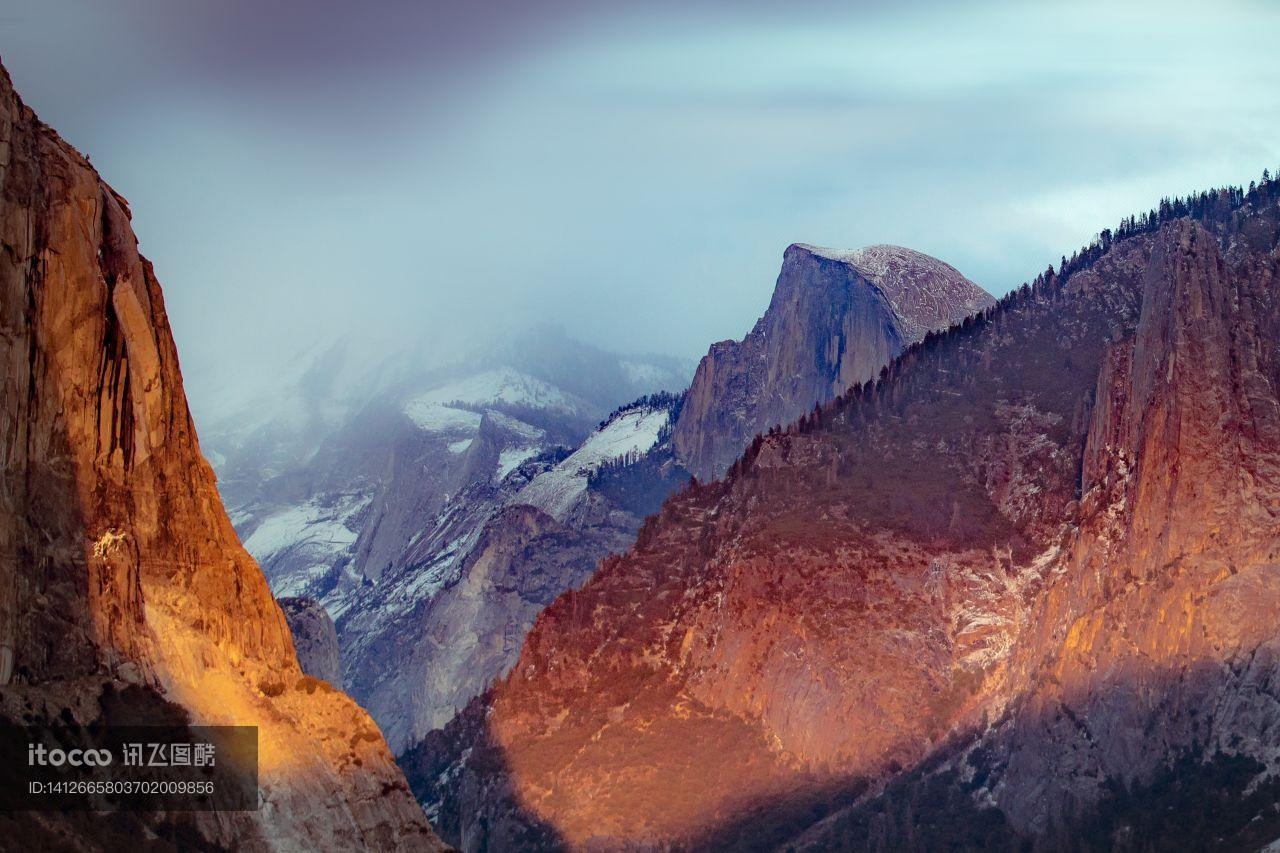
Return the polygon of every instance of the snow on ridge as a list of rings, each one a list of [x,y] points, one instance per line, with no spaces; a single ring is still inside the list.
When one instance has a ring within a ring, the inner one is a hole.
[[[587,488],[589,475],[606,463],[632,453],[644,453],[656,445],[660,434],[669,421],[670,411],[665,408],[654,410],[635,408],[620,413],[591,435],[582,446],[551,470],[539,475],[516,495],[512,503],[533,505],[562,522],[578,498]]]
[[[889,244],[878,244],[851,250],[830,248],[800,243],[798,247],[817,257],[849,264],[877,283],[883,279],[900,273],[907,267],[921,268],[951,278],[965,278],[960,273],[948,264],[934,257],[910,248]]]
[[[427,432],[454,433],[467,433],[474,434],[479,428],[482,416],[478,413],[433,402],[426,402],[419,398],[407,403],[403,410],[416,426]]]
[[[523,446],[504,449],[500,452],[497,471],[494,477],[494,482],[501,482],[509,474],[526,461],[539,453],[541,448],[537,446]]]
[[[533,426],[488,408],[497,405],[509,405],[569,414],[579,414],[587,408],[586,404],[572,395],[551,384],[509,368],[504,367],[471,375],[415,396],[404,405],[403,412],[423,431],[475,436],[483,415],[469,407],[487,410],[485,414],[497,425],[515,433],[530,442],[543,440],[545,432]]]
[[[348,506],[337,508],[326,508],[310,502],[299,506],[291,507],[268,516],[243,543],[246,550],[258,560],[269,557],[286,548],[303,542],[313,544],[343,547],[356,541],[356,533],[345,526],[344,521],[354,510]]]
[[[519,405],[555,411],[576,412],[581,408],[580,402],[561,389],[549,383],[507,367],[503,367],[471,375],[417,396],[412,403],[424,405],[435,404],[443,406],[456,401],[475,406],[491,406],[497,404]]]
[[[312,581],[329,571],[337,558],[353,546],[358,534],[347,523],[370,503],[369,495],[348,495],[333,505],[325,506],[313,500],[300,505],[285,508],[268,515],[243,542],[245,549],[266,568],[272,557],[287,551],[304,558],[304,566],[284,573],[267,571],[274,595],[281,596],[303,593]]]
[[[854,250],[833,249],[805,244],[794,244],[799,248],[815,256],[847,264],[879,288],[894,312],[903,321],[903,330],[908,341],[920,340],[929,330],[942,329],[992,304],[996,301],[984,290],[950,265],[936,258],[909,248],[887,244],[873,245]]]

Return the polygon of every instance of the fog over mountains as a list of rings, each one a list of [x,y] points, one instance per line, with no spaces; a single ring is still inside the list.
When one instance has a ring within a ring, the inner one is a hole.
[[[122,726],[241,727],[252,753],[220,754],[215,775],[251,759],[257,778],[236,810],[215,810],[225,792],[66,785],[46,810],[28,811],[32,758],[0,772],[0,849],[259,851],[1067,853],[1280,852],[1280,176],[1262,168],[1280,162],[1280,10],[1265,3],[872,2],[548,2],[17,0],[0,27],[0,752],[30,744],[85,748]],[[73,761],[50,773],[79,782]]]
[[[557,319],[583,341],[608,349],[701,358],[710,341],[741,337],[770,298],[779,250],[794,241],[845,248],[881,243],[905,246],[946,260],[998,297],[1108,224],[1159,199],[1229,182],[1243,185],[1280,157],[1280,68],[1271,56],[1280,10],[1265,2],[1067,2],[796,2],[535,3],[321,2],[233,0],[203,7],[160,0],[14,0],[0,24],[0,46],[28,101],[105,172],[133,204],[146,251],[163,271],[198,425],[223,388],[284,372],[297,351],[343,337],[379,349],[385,340],[441,342],[438,362],[502,331]]]

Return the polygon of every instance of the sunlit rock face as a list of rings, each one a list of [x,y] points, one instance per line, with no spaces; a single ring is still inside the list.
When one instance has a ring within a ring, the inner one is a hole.
[[[789,423],[819,404],[829,401],[854,384],[872,378],[905,347],[922,339],[928,332],[945,328],[994,303],[989,295],[950,266],[924,254],[896,246],[874,246],[848,252],[797,244],[788,247],[769,308],[744,340],[717,342],[699,365],[674,434],[675,448],[685,467],[704,480],[722,475],[755,434]]]
[[[458,721],[403,758],[416,790],[452,838],[475,850],[495,838],[546,837],[579,849],[662,848],[939,849],[960,839],[980,849],[1073,849],[1082,838],[1103,850],[1161,838],[1167,850],[1207,832],[1230,848],[1260,846],[1280,836],[1269,776],[1280,757],[1280,573],[1280,354],[1279,186],[1272,182],[1247,198],[1224,192],[1198,201],[1195,219],[1164,213],[1158,226],[1135,228],[947,335],[931,336],[894,363],[883,380],[751,447],[722,482],[685,490],[642,530],[635,547],[542,613],[511,675]]]
[[[440,849],[373,723],[349,698],[300,672],[288,629],[255,562],[242,550],[216,493],[213,472],[200,454],[158,283],[148,262],[139,256],[127,206],[77,153],[22,105],[7,75],[0,75],[0,240],[0,363],[0,433],[5,475],[0,482],[0,713],[6,721],[110,722],[127,713],[144,722],[146,707],[165,708],[198,724],[257,725],[260,731],[261,811],[244,813],[122,816],[109,830],[139,839],[149,832],[180,846],[249,849]],[[94,822],[52,813],[5,818],[5,837],[48,849],[84,838],[83,847],[112,846],[122,840],[94,834]]]

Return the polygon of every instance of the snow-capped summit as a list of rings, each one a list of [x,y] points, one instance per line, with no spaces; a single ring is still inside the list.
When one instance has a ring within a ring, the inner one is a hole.
[[[454,406],[478,407],[513,406],[576,414],[587,413],[591,408],[591,404],[556,386],[509,367],[504,366],[460,378],[416,396],[406,404],[405,411],[414,420],[431,420],[430,411],[433,407]]]
[[[835,249],[795,243],[792,248],[819,258],[847,264],[883,291],[901,321],[905,338],[909,342],[917,341],[929,331],[942,328],[993,304],[991,296],[950,265],[934,257],[909,248],[887,244],[873,245],[853,250]]]

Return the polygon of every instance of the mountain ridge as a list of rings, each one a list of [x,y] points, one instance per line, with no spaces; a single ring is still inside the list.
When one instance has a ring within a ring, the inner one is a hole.
[[[1169,471],[1199,464],[1200,452],[1127,457],[1104,440],[1106,407],[1089,402],[1127,356],[1148,384],[1178,363],[1185,376],[1205,359],[1163,355],[1173,346],[1201,346],[1233,392],[1198,396],[1184,378],[1156,396],[1177,412],[1200,412],[1201,433],[1221,421],[1214,407],[1240,393],[1262,412],[1275,410],[1274,291],[1279,187],[1268,182],[1249,195],[1234,189],[1165,203],[1148,218],[1127,221],[1074,258],[947,333],[927,335],[870,381],[788,427],[754,439],[723,481],[691,487],[670,500],[627,556],[608,561],[587,585],[544,610],[510,676],[463,718],[481,713],[480,734],[458,741],[486,756],[488,770],[470,772],[445,731],[402,758],[417,792],[454,837],[472,847],[480,836],[468,815],[483,815],[491,843],[542,822],[572,848],[615,844],[780,845],[804,832],[815,849],[927,849],[956,839],[910,819],[889,826],[874,817],[891,789],[950,827],[972,817],[1012,850],[1026,842],[1056,850],[1071,838],[1061,821],[1095,813],[1106,779],[1154,781],[1149,763],[1126,764],[1145,719],[1122,709],[1134,701],[1158,716],[1164,674],[1129,689],[1134,662],[1112,647],[1096,684],[1121,698],[1086,712],[1084,699],[1035,686],[1056,684],[1027,650],[1090,649],[1099,635],[1069,609],[1106,607],[1110,597],[1076,596],[1063,577],[1124,578],[1124,566],[1080,568],[1093,543],[1150,538],[1088,482],[1100,458],[1149,471],[1147,495]],[[1113,756],[1099,746],[1088,776],[1061,775],[1056,743],[1074,744],[1086,716],[1109,733]],[[1269,528],[1259,523],[1227,549],[1258,589],[1256,614],[1280,607],[1265,582],[1268,551],[1246,543]],[[1276,450],[1260,432],[1253,487],[1207,477],[1256,519],[1266,501],[1261,479]],[[1271,739],[1241,715],[1222,726],[1221,747],[1266,759]],[[1204,625],[1218,645],[1248,655],[1266,629],[1242,632],[1216,617]],[[1155,585],[1136,586],[1132,631],[1148,637],[1160,618]],[[1188,544],[1215,541],[1192,511],[1161,527]],[[1264,663],[1249,685],[1226,674],[1208,682],[1224,702],[1258,689]],[[1174,762],[1190,746],[1184,725],[1172,726],[1162,755]],[[1175,596],[1204,583],[1188,570],[1163,569]],[[1224,319],[1205,336],[1190,331],[1207,304]],[[464,781],[461,789],[443,791],[430,781],[443,768]],[[933,754],[952,776],[908,773]],[[1239,620],[1240,596],[1232,593],[1213,606]],[[1037,697],[1041,709],[1018,718],[1017,696]],[[825,814],[839,827],[826,835],[814,825]],[[959,758],[946,765],[943,747],[951,738]],[[940,796],[919,800],[928,781]],[[1059,720],[1046,735],[1038,719]]]
[[[848,369],[843,350],[859,350],[856,368],[872,374],[898,348],[900,332],[914,324],[938,322],[930,310],[957,321],[969,307],[956,292],[985,304],[991,299],[947,265],[908,250],[871,247],[862,254],[880,263],[873,271],[899,302],[921,308],[906,318],[863,272],[843,262],[820,261],[794,246],[788,249],[771,303],[747,339],[752,344],[777,330],[781,345],[726,363],[714,345],[697,376],[717,375],[712,383],[695,382],[683,396],[652,394],[617,409],[562,459],[529,458],[528,467],[512,471],[513,480],[457,493],[393,561],[397,568],[389,582],[362,589],[338,621],[352,691],[376,715],[394,748],[407,746],[442,724],[511,665],[534,615],[560,592],[580,586],[600,559],[629,547],[644,518],[690,476],[680,436],[697,436],[696,444],[738,454],[762,418],[743,419],[722,435],[720,414],[735,403],[721,395],[721,389],[748,386],[759,373],[789,377],[805,389],[774,406],[764,382],[747,388],[744,393],[784,419],[840,392]],[[942,269],[949,271],[936,300],[928,294]],[[445,623],[461,638],[455,649],[447,648]],[[704,407],[690,420],[690,399]],[[464,529],[459,518],[479,527]],[[521,505],[538,509],[532,517]]]

